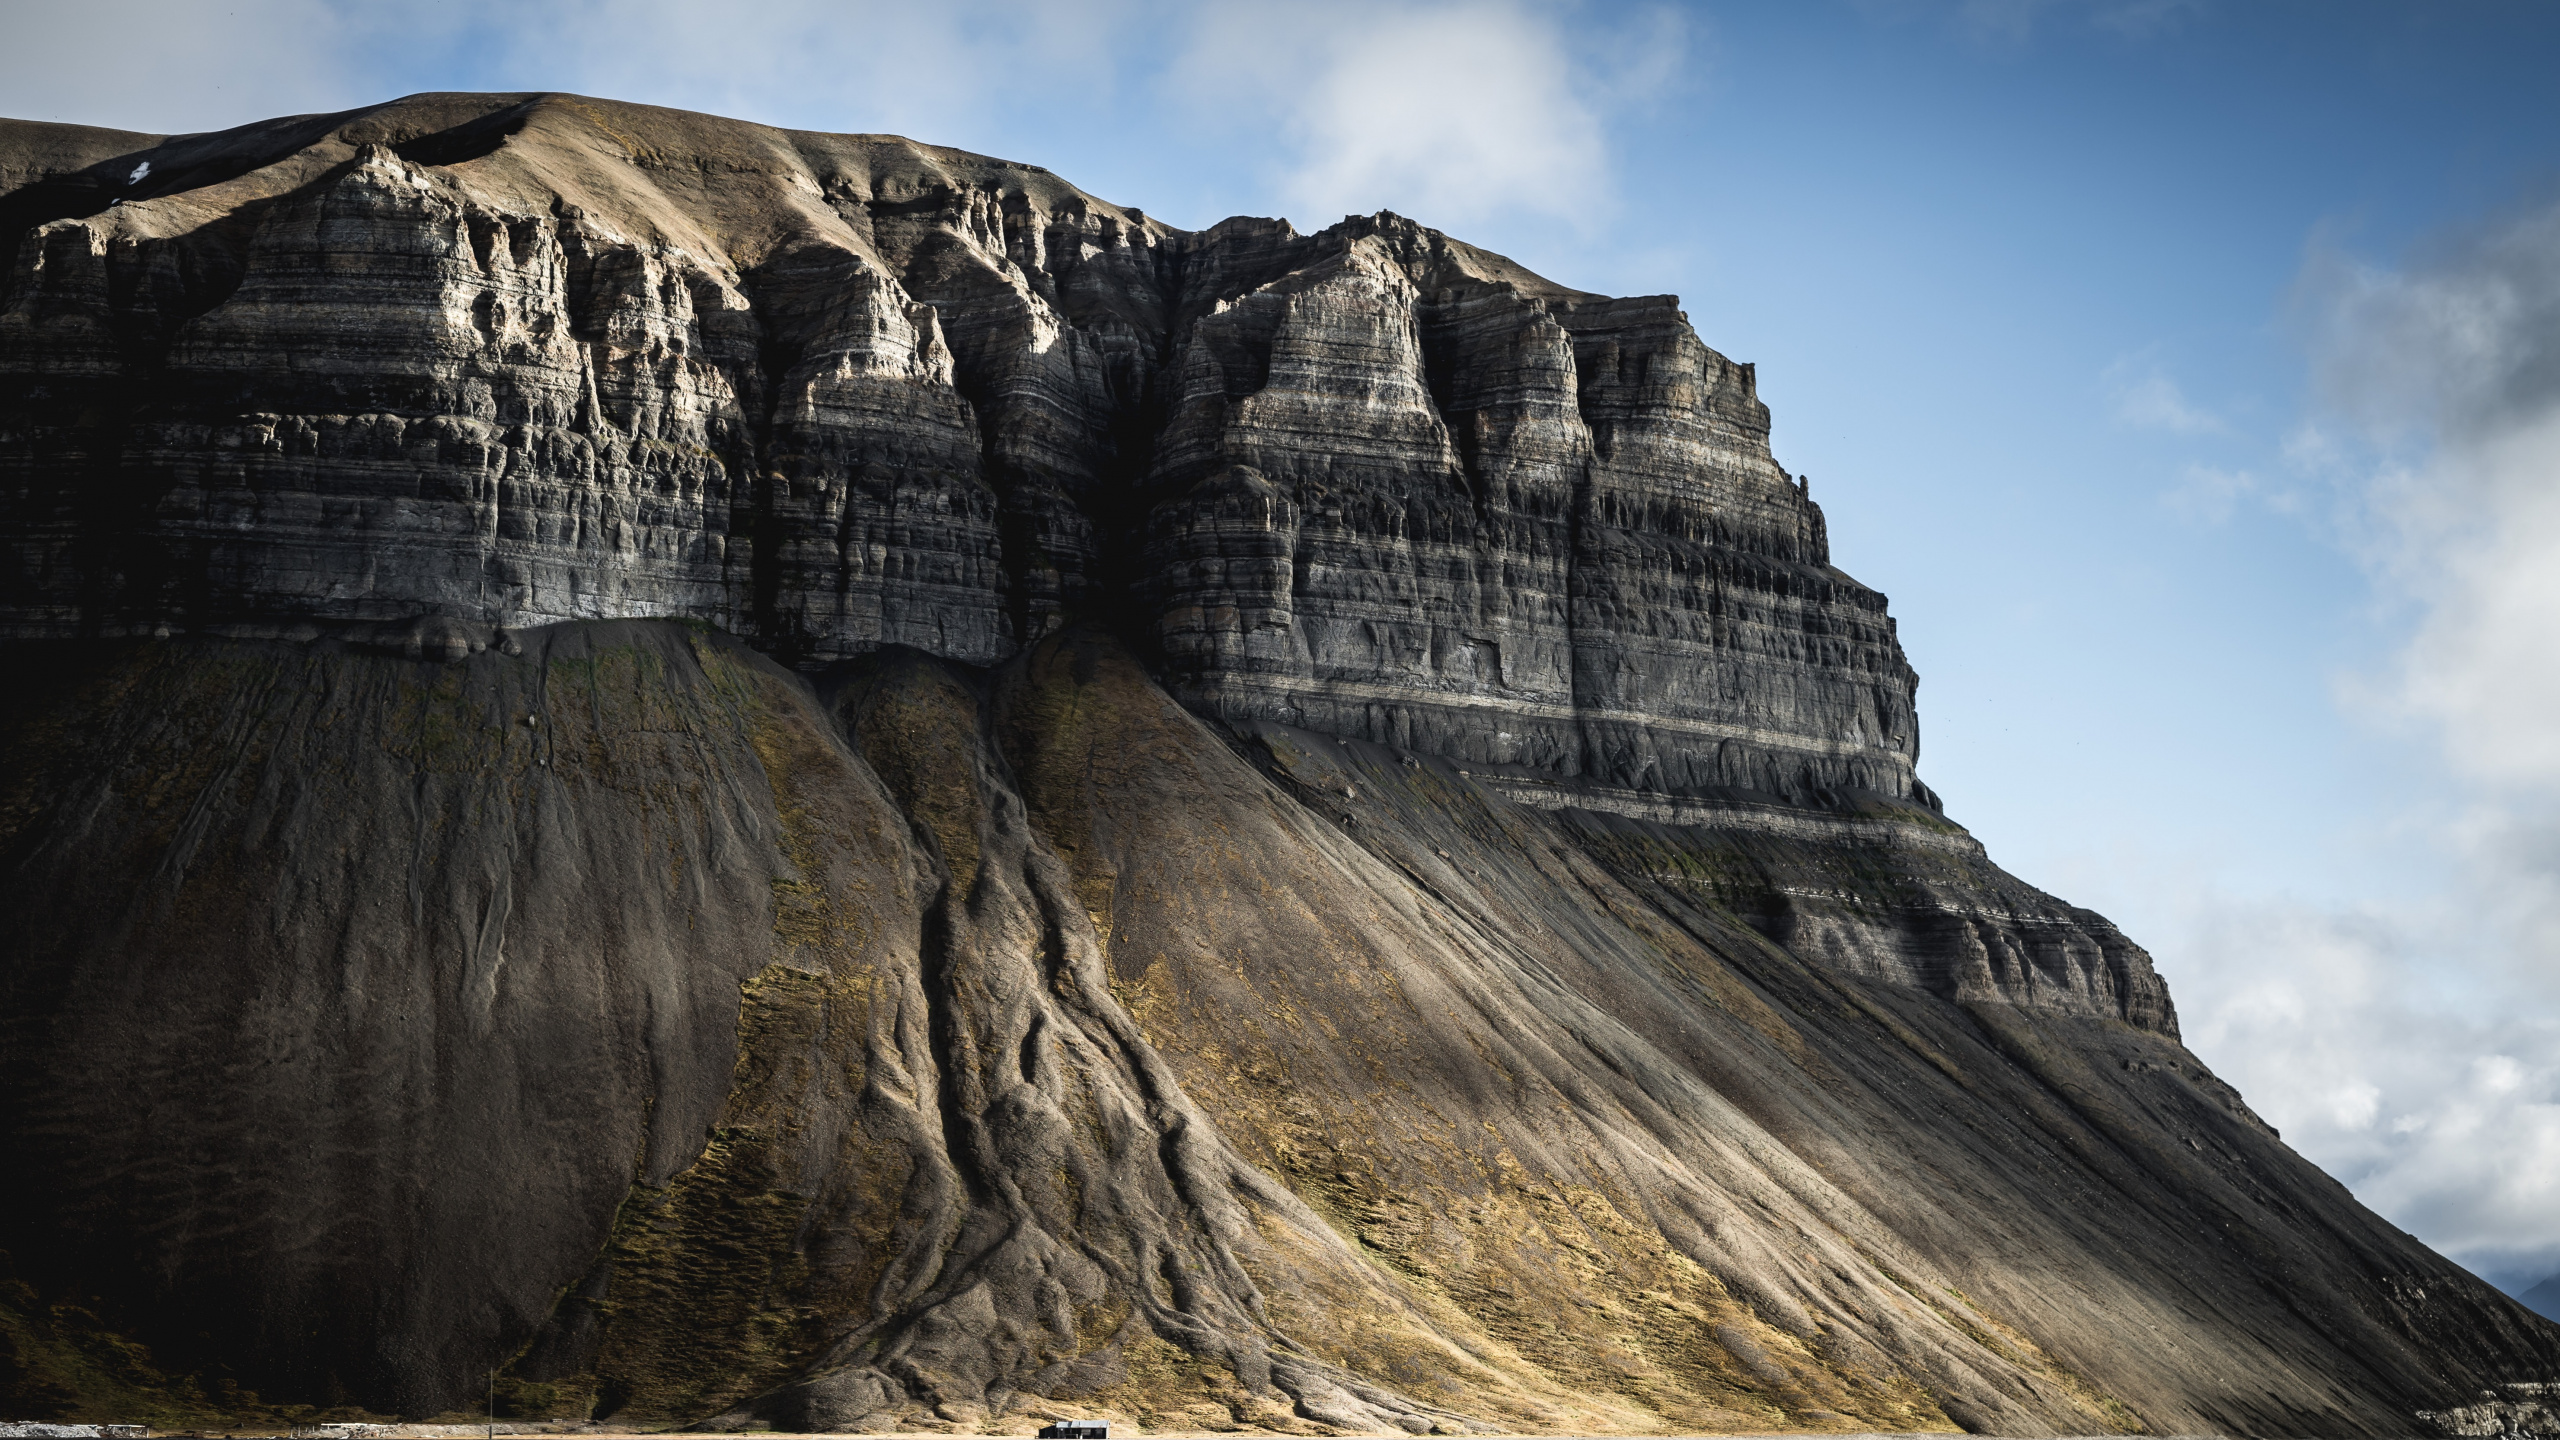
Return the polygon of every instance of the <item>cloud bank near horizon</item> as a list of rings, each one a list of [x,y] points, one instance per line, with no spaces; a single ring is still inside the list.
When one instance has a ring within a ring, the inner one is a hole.
[[[2444,873],[2428,904],[2333,910],[2201,896],[2191,905],[2179,978],[2191,1043],[2217,1062],[2288,1139],[2400,1225],[2513,1289],[2560,1271],[2560,720],[2560,202],[2441,238],[2398,268],[2315,247],[2298,287],[2318,411],[2290,448],[2342,489],[2338,533],[2369,570],[2378,604],[2401,618],[2404,638],[2378,672],[2344,679],[2339,703],[2368,726],[2432,750],[2445,784],[2435,804],[2402,820]]]

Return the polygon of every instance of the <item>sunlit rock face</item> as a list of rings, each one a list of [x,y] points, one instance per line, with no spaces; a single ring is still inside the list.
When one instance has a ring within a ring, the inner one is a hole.
[[[565,619],[700,618],[808,662],[899,646],[991,664],[1074,612],[1135,608],[1184,696],[1221,717],[1277,719],[1656,797],[1743,790],[1802,804],[1838,791],[1919,803],[1912,683],[1879,596],[1830,567],[1820,512],[1772,458],[1750,371],[1704,347],[1672,300],[1579,295],[1393,215],[1351,220],[1313,237],[1254,220],[1185,233],[1091,198],[1040,171],[889,139],[795,135],[538,98],[507,105],[433,96],[353,119],[159,143],[140,183],[119,152],[74,214],[20,232],[5,312],[14,573],[0,625],[25,638],[439,614],[513,628]],[[1263,485],[1279,507],[1232,503]]]
[[[1181,342],[1151,488],[1167,497],[1150,515],[1148,582],[1169,667],[1199,704],[1230,718],[1270,718],[1659,797],[1743,790],[1804,802],[1831,788],[1918,801],[1911,675],[1878,596],[1829,566],[1820,512],[1771,457],[1750,370],[1705,348],[1669,298],[1615,301],[1565,292],[1391,216],[1348,222],[1283,252],[1288,273],[1214,305]]]
[[[1772,455],[1751,369],[1705,347],[1671,298],[1583,295],[1396,216],[1176,229],[1030,168],[890,137],[807,134],[568,96],[431,96],[195,137],[0,123],[0,627],[19,680],[0,701],[0,1154],[0,1411],[281,1424],[330,1406],[427,1417],[497,1398],[519,1414],[827,1430],[1016,1431],[1051,1413],[1105,1413],[1163,1428],[1326,1432],[1912,1430],[2390,1435],[2504,1381],[2560,1373],[2560,1336],[2348,1198],[2187,1052],[2150,959],[2110,924],[2002,873],[1915,777],[1914,681],[1880,596],[1831,566],[1821,512]]]

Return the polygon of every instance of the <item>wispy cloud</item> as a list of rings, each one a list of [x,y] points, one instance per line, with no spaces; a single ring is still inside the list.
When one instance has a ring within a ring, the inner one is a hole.
[[[2263,485],[2256,474],[2244,469],[2229,469],[2193,463],[2182,470],[2179,483],[2163,496],[2164,503],[2182,518],[2196,523],[2219,524],[2228,521],[2242,501],[2260,493]]]
[[[1607,114],[1655,95],[1678,76],[1688,39],[1681,13],[1665,5],[1611,17],[1490,0],[1407,3],[1389,0],[1314,0],[1280,28],[1261,7],[1225,4],[1202,11],[1171,74],[1204,123],[1275,129],[1288,155],[1277,188],[1302,225],[1325,225],[1340,216],[1391,208],[1445,229],[1502,214],[1527,214],[1589,226],[1603,221],[1615,196]]]
[[[2336,911],[2224,898],[2201,899],[2166,942],[2190,1045],[2208,1058],[2293,1145],[2349,1185],[2364,1201],[2448,1255],[2514,1285],[2560,1270],[2560,986],[2510,964],[2529,935],[2523,916],[2484,891],[2518,877],[2495,857],[2454,843],[2464,867],[2440,902],[2424,909]]]
[[[2388,271],[2323,250],[2305,280],[2320,390],[2346,441],[2360,441],[2371,466],[2362,515],[2366,558],[2390,593],[2413,607],[2419,618],[2381,695],[2431,731],[2454,772],[2508,795],[2526,794],[2560,809],[2560,612],[2560,205],[2553,205],[2449,242],[2414,268]]]
[[[573,90],[805,128],[913,131],[942,143],[987,143],[995,122],[1024,109],[1085,103],[1119,83],[1114,60],[1141,22],[1162,26],[1173,7],[1144,0],[1049,0],[1037,7],[973,0],[918,5],[885,0],[774,0],[710,7],[681,0],[434,0],[237,0],[217,8],[180,0],[97,0],[79,5],[11,7],[9,45],[0,48],[0,106],[19,117],[166,130],[213,129],[278,114],[346,108],[425,88]]]
[[[2129,427],[2186,436],[2226,433],[2230,427],[2222,418],[2190,400],[2176,380],[2150,358],[2137,356],[2120,359],[2108,367],[2102,378],[2110,394],[2116,419]]]
[[[2169,944],[2190,1037],[2294,1143],[2394,1220],[2458,1259],[2517,1284],[2560,1269],[2560,342],[2560,204],[2452,237],[2396,269],[2316,248],[2297,296],[2312,349],[2318,413],[2284,443],[2287,469],[2344,485],[2345,535],[2406,630],[2387,665],[2340,686],[2347,707],[2429,747],[2445,776],[2436,813],[2410,817],[2417,850],[2443,869],[2432,900],[2350,913],[2220,902],[2197,906],[2184,937]],[[2229,504],[2261,487],[2244,473],[2191,472],[2194,505]]]
[[[1057,115],[1093,116],[1110,104],[1183,147],[1216,135],[1248,183],[1221,186],[1231,201],[1284,208],[1305,225],[1388,207],[1447,228],[1518,216],[1589,233],[1606,225],[1618,194],[1611,131],[1681,85],[1695,42],[1688,10],[1676,5],[1540,5],[1528,0],[1309,0],[1285,12],[1232,0],[942,0],[768,0],[729,8],[675,0],[245,0],[212,9],[183,0],[96,0],[96,4],[22,7],[0,52],[0,106],[22,117],[162,130],[213,129],[275,114],[346,108],[428,88],[572,90],[802,128],[886,131],[1048,163],[1073,157],[1012,153]]]
[[[2056,0],[1961,0],[1955,10],[1955,18],[1962,27],[1976,38],[2013,44],[2024,41],[2033,31],[2039,19],[2056,8]]]
[[[2040,32],[2063,26],[2085,26],[2137,41],[2173,32],[2210,11],[2208,0],[1861,0],[1861,7],[1872,13],[1903,18],[1920,17],[1944,21],[1975,42],[2001,47],[2024,46]]]
[[[889,0],[766,0],[749,7],[707,6],[684,0],[556,0],[538,7],[501,0],[460,0],[454,6],[487,56],[481,70],[522,88],[567,88],[800,128],[840,131],[896,131],[937,143],[993,148],[1024,111],[1084,105],[1120,84],[1116,58],[1130,31],[1161,8],[1135,0],[1052,0],[1036,6],[965,0],[919,5]]]
[[[0,46],[0,113],[20,118],[169,133],[214,129],[272,115],[341,109],[381,96],[369,93],[367,76],[349,73],[348,57],[363,48],[377,24],[375,18],[323,0],[246,0],[220,7],[151,0],[96,0],[80,5],[11,4],[6,11],[8,43]]]
[[[2204,15],[2208,8],[2206,0],[2112,0],[2089,6],[2089,21],[2095,26],[2131,38],[2141,39],[2171,32]]]

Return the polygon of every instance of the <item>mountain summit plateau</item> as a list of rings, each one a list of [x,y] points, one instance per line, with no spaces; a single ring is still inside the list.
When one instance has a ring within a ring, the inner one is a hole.
[[[2397,1435],[2499,1387],[2560,1379],[2560,1332],[2357,1205],[2189,1054],[2150,959],[2106,921],[2006,876],[1917,778],[1916,684],[1880,595],[1831,566],[1822,512],[1773,457],[1752,370],[1704,346],[1673,298],[1586,295],[1394,215],[1176,229],[1029,167],[884,136],[818,135],[567,95],[435,95],[185,137],[0,121],[0,628],[14,661],[0,765],[0,1119],[15,1178],[0,1194],[0,1380],[20,1412],[127,1419],[430,1417],[496,1400],[515,1415],[722,1428],[1025,1433],[1055,1413],[1111,1414],[1156,1428],[1334,1433],[1860,1431]]]

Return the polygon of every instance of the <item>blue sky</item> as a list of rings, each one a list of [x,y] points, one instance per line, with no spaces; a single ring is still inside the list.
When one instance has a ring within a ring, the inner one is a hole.
[[[1758,366],[1782,463],[1811,475],[1842,567],[1889,593],[1922,677],[1923,773],[2006,866],[2123,924],[2171,977],[2193,1046],[2301,1148],[2406,1228],[2511,1287],[2560,1270],[2560,348],[2560,6],[2451,0],[1805,0],[1782,4],[1537,4],[1484,0],[1312,0],[1292,6],[1061,0],[1043,6],[254,1],[222,6],[1,0],[0,113],[177,132],[436,89],[568,89],[823,130],[891,130],[1049,166],[1096,193],[1195,228],[1232,213],[1283,214],[1310,230],[1350,212],[1392,207],[1588,290],[1679,293],[1707,343]]]

